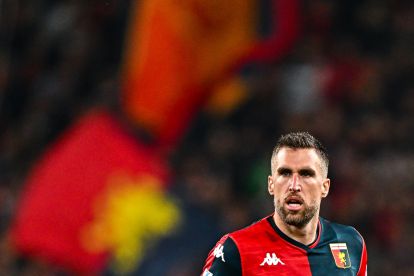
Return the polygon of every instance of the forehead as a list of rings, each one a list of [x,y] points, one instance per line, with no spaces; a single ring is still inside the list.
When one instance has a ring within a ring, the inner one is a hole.
[[[312,148],[296,149],[286,147],[282,147],[279,151],[273,158],[272,166],[277,166],[273,169],[277,169],[279,167],[300,168],[306,167],[310,168],[319,169],[321,168],[321,160],[316,150]]]

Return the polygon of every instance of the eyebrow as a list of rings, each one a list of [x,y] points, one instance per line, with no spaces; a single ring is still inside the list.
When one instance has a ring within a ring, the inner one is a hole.
[[[298,170],[298,173],[302,175],[303,174],[307,174],[312,175],[312,176],[316,174],[315,170],[311,168],[303,168]],[[287,173],[291,173],[292,171],[292,169],[285,167],[280,167],[277,169],[277,173],[280,174]]]
[[[293,171],[289,168],[284,167],[280,167],[277,169],[277,173],[279,174],[288,173],[286,172],[291,172]]]
[[[315,170],[310,168],[303,168],[305,169],[300,169],[299,172],[300,175],[304,174],[308,174],[313,176],[314,175],[316,174]]]

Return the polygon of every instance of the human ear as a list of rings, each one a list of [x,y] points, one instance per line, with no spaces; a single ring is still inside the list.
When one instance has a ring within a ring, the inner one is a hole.
[[[330,180],[331,179],[327,178],[323,181],[322,186],[322,197],[324,198],[328,195],[330,186]]]
[[[273,189],[274,191],[274,185],[273,181],[272,176],[268,176],[268,191],[270,195],[273,195],[274,194]]]

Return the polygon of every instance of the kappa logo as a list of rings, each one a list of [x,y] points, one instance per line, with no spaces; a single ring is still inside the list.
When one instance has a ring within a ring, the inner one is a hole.
[[[213,254],[216,258],[221,258],[222,261],[225,262],[223,248],[224,250],[224,246],[220,244],[214,249]]]
[[[277,257],[275,253],[269,254],[271,253],[267,253],[266,256],[263,261],[260,265],[260,266],[264,266],[265,264],[270,265],[279,265],[277,264],[285,265],[283,261],[279,258]]]

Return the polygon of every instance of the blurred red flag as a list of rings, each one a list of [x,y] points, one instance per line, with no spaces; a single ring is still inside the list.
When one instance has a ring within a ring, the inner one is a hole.
[[[286,53],[297,36],[299,27],[298,18],[298,4],[296,0],[272,0],[271,8],[272,32],[264,39],[260,39],[256,29],[259,5],[260,1],[241,1],[237,0],[219,1],[187,0],[153,0],[149,1],[139,1],[133,8],[124,58],[123,85],[123,102],[124,110],[135,123],[153,136],[160,146],[173,146],[185,130],[191,118],[212,91],[213,86],[227,79],[233,71],[243,64],[252,60],[262,62],[273,61]]]
[[[161,205],[160,209],[172,206],[165,206],[161,194],[153,191],[161,191],[168,178],[168,168],[160,157],[148,147],[139,143],[123,130],[119,123],[108,114],[102,111],[94,111],[83,117],[60,138],[34,167],[21,196],[14,223],[11,229],[12,242],[20,252],[43,259],[78,273],[91,274],[99,272],[104,266],[109,253],[113,253],[118,249],[122,254],[141,255],[139,250],[124,245],[132,240],[138,244],[139,233],[150,234],[159,234],[169,227],[169,222],[177,217],[177,212],[154,210],[148,205],[154,203]],[[156,219],[164,220],[165,229],[157,225],[150,229],[145,225],[147,217],[152,215]],[[143,184],[154,187],[142,189]],[[163,213],[164,217],[160,217],[156,212]],[[127,234],[131,229],[136,232]],[[124,237],[123,241],[118,237]]]

